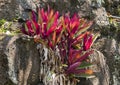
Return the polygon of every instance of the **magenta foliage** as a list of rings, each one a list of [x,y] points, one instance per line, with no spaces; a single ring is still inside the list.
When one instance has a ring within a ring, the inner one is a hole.
[[[45,11],[43,8],[38,10],[38,16],[36,15],[34,11],[32,11],[30,19],[26,21],[25,26],[26,27],[22,28],[22,32],[27,35],[31,36],[38,39],[37,41],[43,41],[43,43],[47,43],[48,47],[49,47],[54,50],[57,45],[60,52],[61,60],[62,64],[67,64],[68,67],[64,69],[65,73],[68,74],[80,74],[85,72],[85,69],[78,69],[82,62],[86,60],[87,58],[92,52],[93,51],[89,50],[91,46],[93,39],[93,35],[89,32],[87,32],[87,30],[90,26],[93,23],[89,22],[89,23],[85,20],[77,16],[79,15],[75,14],[70,18],[70,16],[59,16],[59,11],[55,12],[52,10]]]

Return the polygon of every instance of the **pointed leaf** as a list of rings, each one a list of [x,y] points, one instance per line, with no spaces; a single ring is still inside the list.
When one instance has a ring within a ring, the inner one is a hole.
[[[35,22],[37,22],[37,18],[35,12],[32,10],[31,12],[30,19],[34,21]]]
[[[25,30],[28,31],[28,35],[33,36],[35,32],[34,31],[32,27],[32,24],[30,20],[28,20],[25,24]]]
[[[92,49],[91,51],[87,52],[82,56],[78,59],[77,58],[76,62],[81,62],[87,58],[93,51]]]
[[[38,9],[38,24],[42,25],[43,19],[42,21],[41,11],[42,10]]]
[[[89,35],[87,33],[84,37],[83,46],[83,50],[85,50],[85,51],[89,49],[91,46],[93,38],[93,35]]]
[[[75,69],[70,73],[76,74],[80,74],[85,73],[86,70],[84,69]]]
[[[51,20],[53,16],[54,12],[53,10],[50,10],[50,13],[48,15],[48,20]]]
[[[80,78],[80,77],[83,78],[94,78],[95,76],[95,75],[83,74],[78,74],[80,75],[76,74],[75,77]]]
[[[36,35],[38,35],[40,31],[38,30],[40,30],[39,26],[35,21],[31,20],[32,26],[33,29]]]
[[[86,31],[87,31],[88,27],[89,29],[92,23],[91,21],[90,23],[86,23],[81,27],[79,29],[75,36],[77,36]]]
[[[80,66],[79,65],[78,69],[81,69],[89,67],[93,65],[94,64],[89,63],[84,61],[85,62],[82,62]]]
[[[96,33],[93,37],[91,45],[92,46],[95,41],[100,35],[100,33]]]
[[[58,43],[61,39],[62,36],[65,29],[64,28],[60,28],[62,29],[60,33],[57,38],[56,43]]]
[[[52,41],[53,45],[55,45],[56,39],[56,31],[53,32],[52,40],[53,42]]]
[[[28,32],[24,29],[26,28],[21,28],[22,33],[26,34],[27,36],[28,34]]]
[[[55,32],[56,26],[56,25],[54,25],[50,27],[46,34],[48,37],[54,30]]]
[[[82,51],[83,50],[76,50],[70,49],[69,54],[69,59],[68,57],[69,61],[70,65],[71,64],[75,62],[79,57],[80,59],[80,55]]]
[[[82,34],[81,34],[74,39],[73,38],[72,45],[73,45],[77,44],[80,40],[81,39],[85,37],[83,36],[85,36],[87,32]]]
[[[81,63],[82,62],[78,62],[74,63],[68,67],[67,72],[66,70],[67,74],[68,74],[74,71]]]

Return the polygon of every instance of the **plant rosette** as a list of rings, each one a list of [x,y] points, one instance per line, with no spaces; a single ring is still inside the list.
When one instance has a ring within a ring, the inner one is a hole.
[[[40,76],[40,80],[42,80],[45,85],[76,85],[77,79],[80,77],[90,78],[90,76],[93,76],[93,71],[90,69],[89,68],[92,64],[88,61],[87,61],[89,56],[93,51],[91,48],[92,45],[98,36],[99,35],[98,33],[94,34],[89,31],[87,31],[90,27],[92,24],[92,22],[84,19],[79,17],[77,14],[75,14],[71,17],[68,15],[64,15],[60,16],[58,11],[54,12],[53,10],[48,8],[48,10],[46,11],[42,8],[41,10],[40,8],[36,14],[34,11],[31,11],[30,19],[28,20],[26,20],[25,26],[21,29],[22,33],[34,38],[34,41],[39,44],[39,51],[41,56],[40,57],[40,69],[41,67]],[[53,81],[51,82],[48,81]]]

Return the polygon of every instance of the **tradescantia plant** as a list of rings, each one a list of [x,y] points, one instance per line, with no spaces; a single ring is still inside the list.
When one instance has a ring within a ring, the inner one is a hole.
[[[70,79],[78,77],[88,77],[92,75],[93,73],[93,71],[88,68],[88,67],[92,65],[87,59],[88,59],[88,57],[93,51],[91,48],[92,45],[96,38],[98,34],[93,35],[90,31],[87,31],[87,29],[91,26],[92,22],[88,22],[84,19],[77,16],[79,15],[75,14],[71,17],[68,15],[59,16],[59,12],[53,12],[55,11],[48,9],[46,12],[43,8],[38,10],[38,14],[36,14],[33,10],[31,13],[30,19],[26,21],[24,28],[21,29],[22,33],[23,33],[32,37],[33,37],[35,42],[43,44],[50,49],[51,49],[54,51],[56,51],[56,47],[59,51],[60,61],[61,63],[59,67],[62,69],[59,73],[66,74],[64,75],[70,78]]]

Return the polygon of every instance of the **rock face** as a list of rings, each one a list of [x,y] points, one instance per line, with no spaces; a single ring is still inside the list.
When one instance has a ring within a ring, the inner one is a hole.
[[[37,46],[33,41],[30,41],[26,39],[25,40],[20,36],[14,36],[0,35],[0,85],[5,85],[9,84],[14,85],[14,84],[21,85],[36,85],[40,82],[39,77],[40,79],[40,58],[40,54],[38,53]],[[0,0],[0,19],[4,18],[8,20],[12,20],[14,18],[18,16],[24,18],[22,19],[27,19],[30,9],[37,11],[36,10],[37,6],[46,8],[49,4],[51,8],[52,8],[59,11],[61,15],[66,13],[67,14],[71,13],[69,14],[73,15],[74,13],[78,13],[79,15],[80,16],[94,21],[96,26],[105,26],[109,24],[106,11],[101,5],[100,3],[99,5],[94,1],[96,0]],[[110,85],[119,85],[120,69],[119,70],[120,60],[120,47],[115,40],[107,39],[101,39],[96,44],[95,48],[101,51],[101,52],[96,51],[96,53],[92,55],[96,55],[96,59],[95,57],[94,59],[97,64],[94,68],[96,72],[96,78],[91,79],[87,80],[85,79],[81,79],[81,81],[84,81],[77,84],[86,85],[109,85],[109,74],[106,62],[104,59],[106,56],[107,63],[110,69],[110,78],[111,82]],[[112,0],[106,0],[105,2],[111,1]],[[117,3],[120,0],[116,0]],[[98,69],[96,71],[95,67],[96,68]],[[109,10],[109,5],[108,8]]]
[[[45,71],[44,71],[40,70],[43,69],[44,69],[46,65],[53,68],[55,71],[55,67],[53,66],[55,62],[52,62],[50,58],[49,57],[53,56],[50,51],[47,50],[48,49],[39,48],[39,50],[36,49],[38,49],[37,44],[35,44],[33,40],[28,38],[24,36],[19,35],[13,36],[9,36],[1,34],[0,37],[0,53],[3,53],[1,54],[0,55],[0,75],[0,85],[5,85],[9,84],[14,85],[38,85],[42,77],[44,78],[43,81],[44,82],[46,81],[47,77],[42,75],[44,74],[45,75]],[[109,75],[108,68],[105,67],[107,67],[106,62],[104,59],[105,58],[102,53],[98,52],[100,51],[94,51],[96,52],[92,55],[91,56],[91,62],[94,62],[95,66],[93,67],[92,67],[95,73],[96,77],[88,80],[84,79],[86,80],[81,79],[81,81],[78,85],[80,84],[85,85],[109,85]],[[49,56],[48,59],[50,62],[46,61],[47,57],[46,57],[47,55]],[[46,71],[47,72],[49,72],[46,74],[50,74],[49,71],[51,69],[47,68],[50,69]],[[43,66],[44,68],[42,68],[42,64],[44,64]],[[46,62],[45,65],[43,62]],[[41,76],[41,73],[44,73],[42,74]],[[46,50],[46,51],[42,51],[45,50]],[[47,52],[47,54],[45,53]],[[40,85],[42,85],[41,83]],[[42,58],[42,61],[41,60]]]
[[[119,77],[120,79],[120,67],[119,69],[120,61],[120,47],[119,42],[114,39],[113,39],[102,38],[98,40],[95,47],[96,49],[101,51],[106,57],[106,61],[108,62],[106,62],[109,67],[110,79],[110,84],[108,85],[119,85],[120,84],[119,80],[120,81]]]
[[[120,0],[103,0],[105,1],[105,5],[104,5],[107,11],[113,15],[117,15],[120,16],[120,7],[119,3],[120,5]]]
[[[90,56],[90,60],[92,64],[93,62],[93,66],[91,68],[93,71],[95,75],[95,76],[96,77],[85,80],[83,80],[77,85],[109,85],[110,81],[109,82],[110,77],[108,65],[106,64],[106,60],[104,55],[102,55],[104,54],[99,51],[95,50],[94,49],[94,53],[91,55]]]
[[[120,53],[119,49],[120,51],[120,46],[119,45],[115,39],[107,39],[106,42],[105,46],[106,45],[105,49],[105,53],[103,54],[105,54],[107,58],[107,62],[109,66],[110,70],[110,72],[111,78],[110,76],[111,80],[110,85],[119,85],[120,83],[120,71],[119,67],[120,63],[120,55],[119,51]]]
[[[10,82],[9,78],[6,76],[8,76],[7,72],[8,68],[7,64],[8,64],[7,60],[7,56],[5,55],[3,50],[4,46],[2,45],[5,43],[2,42],[2,38],[6,37],[4,36],[0,36],[0,85],[4,85],[8,82]]]
[[[0,0],[0,13],[1,11],[0,15],[0,19],[4,19],[2,18],[9,20],[11,20],[15,18],[20,16],[21,17],[26,19],[27,17],[28,19],[28,13],[30,12],[24,10],[31,9],[35,10],[36,8],[35,4],[39,2],[36,2],[39,0]]]
[[[16,0],[0,0],[0,19],[4,18],[7,19],[11,19],[15,17],[17,14],[17,12],[18,8],[17,10],[18,6]]]
[[[1,61],[0,66],[1,70],[0,71],[2,78],[0,78],[4,80],[0,80],[0,85],[6,85],[10,83],[10,79],[14,84],[19,85],[37,85],[39,81],[39,61],[40,63],[38,52],[36,48],[36,47],[35,43],[30,41],[25,41],[24,39],[24,41],[18,36],[11,37],[11,36],[0,35],[0,37],[3,37],[0,42],[1,43],[3,44],[1,48],[1,53],[2,53],[4,54],[0,54],[1,59],[2,63]]]
[[[0,0],[0,10],[1,14],[0,15],[0,19],[3,18],[8,19],[8,20],[12,19],[16,17],[20,17],[27,20],[30,9],[35,10],[35,12],[37,7],[42,7],[46,8],[48,5],[52,8],[58,11],[60,11],[60,14],[70,13],[72,16],[74,13],[78,13],[80,15],[78,16],[84,17],[88,19],[88,18],[94,21],[95,21],[96,24],[100,26],[108,25],[109,23],[107,18],[107,14],[105,10],[101,5],[102,4],[98,5],[98,3],[94,2],[94,0],[93,1],[91,0],[63,0],[64,1],[58,0]]]

